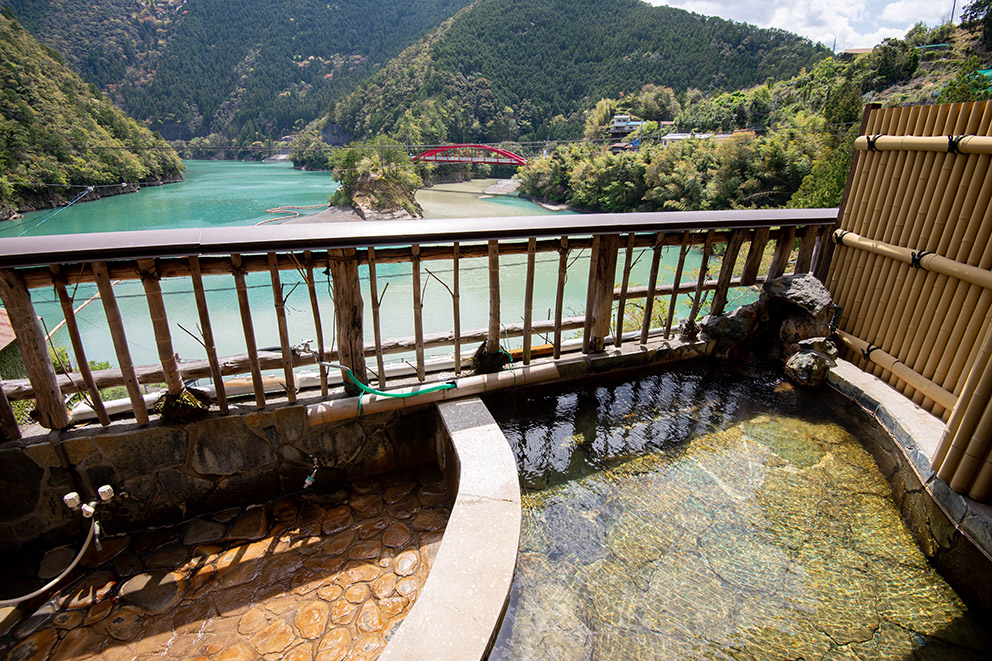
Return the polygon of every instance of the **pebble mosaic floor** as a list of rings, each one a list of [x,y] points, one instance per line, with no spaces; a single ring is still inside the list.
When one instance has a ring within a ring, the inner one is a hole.
[[[508,614],[491,658],[496,659],[954,659],[992,659],[988,622],[977,621],[954,591],[933,570],[900,519],[888,485],[856,437],[865,428],[834,421],[848,403],[823,391],[800,392],[768,372],[722,374],[705,366],[675,370],[636,382],[494,405],[494,414],[514,446],[529,488],[525,491],[521,546]]]
[[[418,473],[403,472],[356,482],[332,494],[291,497],[262,506],[232,509],[172,527],[104,539],[102,552],[91,549],[66,585],[0,639],[0,658],[21,661],[48,659],[150,659],[335,661],[376,659],[417,598],[437,552],[450,511],[450,496],[438,470],[425,470]],[[67,548],[48,553],[39,565],[20,569],[42,578],[55,576],[70,562],[76,551]]]

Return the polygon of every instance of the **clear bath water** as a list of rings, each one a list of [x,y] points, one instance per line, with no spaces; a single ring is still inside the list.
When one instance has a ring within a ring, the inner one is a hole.
[[[515,451],[524,489],[522,539],[508,611],[490,659],[987,659],[991,648],[985,621],[979,621],[929,564],[901,520],[885,480],[861,442],[865,435],[882,433],[848,402],[828,389],[801,392],[762,367],[733,368],[703,361],[629,382],[578,386],[566,392],[509,396],[487,401]]]

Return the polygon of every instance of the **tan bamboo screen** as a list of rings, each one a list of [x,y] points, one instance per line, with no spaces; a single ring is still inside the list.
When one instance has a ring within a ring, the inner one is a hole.
[[[992,492],[992,456],[988,453],[992,434],[992,339],[988,321],[992,297],[992,224],[990,158],[992,147],[992,102],[869,110],[859,138],[847,196],[835,237],[837,248],[825,282],[843,311],[839,332],[848,359],[881,378],[948,423],[933,463],[939,477],[978,500],[987,500]]]

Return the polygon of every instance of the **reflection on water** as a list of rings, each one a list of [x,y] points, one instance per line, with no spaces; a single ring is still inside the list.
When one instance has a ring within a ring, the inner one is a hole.
[[[798,391],[759,368],[733,373],[707,362],[618,385],[579,388],[563,394],[497,399],[489,403],[515,450],[525,489],[522,537],[510,607],[491,658],[534,659],[669,659],[924,658],[947,659],[985,658],[991,642],[953,590],[934,572],[902,523],[886,482],[857,437],[878,432],[831,391]]]

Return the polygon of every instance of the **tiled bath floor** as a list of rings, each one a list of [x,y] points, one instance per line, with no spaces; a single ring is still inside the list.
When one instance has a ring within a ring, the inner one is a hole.
[[[288,498],[262,506],[228,510],[171,527],[103,540],[103,552],[91,550],[73,579],[0,638],[0,658],[21,660],[36,659],[274,659],[335,661],[376,658],[417,597],[436,554],[450,511],[450,497],[438,471],[399,472],[380,478],[356,482],[333,494]],[[76,554],[73,548],[49,553],[36,570],[43,577],[56,576]]]

